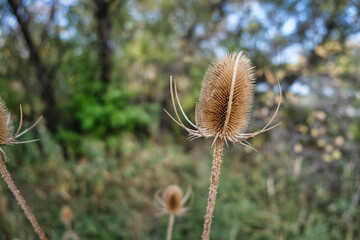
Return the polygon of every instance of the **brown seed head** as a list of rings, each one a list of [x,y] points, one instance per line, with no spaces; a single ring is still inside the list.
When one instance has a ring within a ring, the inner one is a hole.
[[[72,221],[73,215],[72,210],[67,206],[63,206],[61,209],[60,216],[61,220],[64,224],[68,224]]]
[[[10,115],[4,102],[0,97],[0,145],[2,145],[6,144],[9,138],[11,138],[13,130],[13,128],[11,120]]]
[[[236,141],[240,138],[239,134],[243,133],[247,127],[249,122],[249,114],[252,105],[254,92],[254,82],[255,78],[254,69],[251,65],[251,61],[241,52],[226,55],[224,58],[212,62],[205,74],[199,100],[199,105],[197,111],[197,119],[198,125],[202,132],[207,136],[224,138],[232,141]]]
[[[163,200],[165,204],[167,212],[174,215],[177,215],[181,213],[182,205],[182,201],[183,195],[182,191],[178,186],[174,185],[169,185],[165,190],[163,194]]]

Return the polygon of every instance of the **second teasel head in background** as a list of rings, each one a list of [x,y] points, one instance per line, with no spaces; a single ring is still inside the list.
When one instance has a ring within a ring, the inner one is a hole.
[[[189,208],[184,206],[185,205],[191,194],[191,188],[188,189],[185,195],[183,195],[183,193],[180,187],[176,185],[170,185],[163,190],[159,190],[155,195],[155,199],[159,209],[158,215],[160,216],[166,214],[174,215],[176,216],[180,216],[187,212]]]

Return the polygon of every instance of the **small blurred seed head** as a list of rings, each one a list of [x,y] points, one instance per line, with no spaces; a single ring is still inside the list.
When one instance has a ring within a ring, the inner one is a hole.
[[[158,215],[160,216],[164,214],[176,215],[177,216],[182,215],[187,212],[189,208],[185,207],[185,204],[189,198],[192,192],[190,186],[185,195],[183,195],[183,193],[181,189],[176,185],[170,185],[164,189],[162,192],[161,197],[158,195],[161,190],[158,191],[155,196],[156,197],[156,201],[159,207],[159,211]]]
[[[211,63],[204,77],[202,88],[199,100],[198,115],[198,121],[200,129],[207,135],[215,137],[217,136],[231,140],[237,138],[239,133],[245,132],[249,122],[249,115],[252,105],[254,93],[254,82],[255,78],[254,69],[251,65],[251,61],[242,53],[233,53],[226,56]],[[225,122],[228,117],[228,123]],[[234,94],[231,96],[231,91]],[[235,79],[233,80],[234,75]]]
[[[178,186],[174,185],[170,185],[164,190],[163,195],[163,200],[165,204],[166,208],[167,211],[171,214],[175,215],[179,214],[180,211],[182,207],[182,201],[183,195],[182,191]]]
[[[344,143],[345,142],[343,137],[341,136],[337,136],[335,139],[335,144],[340,147],[340,145],[341,147]]]
[[[61,220],[65,225],[69,225],[71,223],[73,216],[72,210],[71,210],[69,206],[64,206],[61,208],[60,215]]]
[[[0,97],[0,145],[4,145],[12,135],[13,129],[12,120],[11,122],[10,114],[8,111],[6,106],[3,100]]]
[[[303,151],[303,147],[301,143],[296,143],[293,148],[295,153],[299,153]]]

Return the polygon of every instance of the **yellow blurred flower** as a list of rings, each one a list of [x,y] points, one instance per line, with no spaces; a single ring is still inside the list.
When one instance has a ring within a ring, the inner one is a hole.
[[[332,156],[335,160],[339,160],[340,159],[342,155],[340,151],[339,150],[335,150],[334,152],[333,150]]]
[[[323,139],[319,139],[318,141],[317,139],[317,144],[318,146],[323,148],[326,144],[326,141]]]
[[[304,124],[298,124],[296,127],[296,128],[300,133],[305,134],[308,132],[308,127]]]
[[[334,150],[334,146],[332,144],[328,144],[327,146],[326,144],[325,150],[326,152],[330,152]]]
[[[332,159],[330,155],[328,154],[323,154],[321,157],[321,159],[325,162],[329,163],[332,162]]]
[[[319,136],[319,132],[318,129],[315,128],[311,129],[311,133],[310,131],[311,136],[315,138]]]

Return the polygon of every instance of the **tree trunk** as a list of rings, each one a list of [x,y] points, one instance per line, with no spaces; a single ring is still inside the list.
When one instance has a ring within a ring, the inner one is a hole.
[[[110,36],[111,30],[111,25],[109,13],[110,7],[110,2],[105,0],[95,0],[96,5],[95,18],[96,16],[97,25],[98,47],[99,54],[101,67],[101,72],[100,77],[102,82],[106,84],[110,83],[110,76],[112,64],[111,57],[111,49],[109,43]]]
[[[57,112],[54,89],[52,85],[52,80],[53,76],[50,76],[41,58],[40,59],[39,49],[36,45],[31,36],[27,21],[25,21],[23,16],[18,12],[20,5],[16,0],[8,0],[8,4],[10,5],[12,12],[16,18],[24,37],[25,41],[30,53],[30,59],[34,66],[35,70],[36,76],[40,85],[40,90],[42,98],[45,104],[44,115],[46,119],[46,123],[47,127],[51,133],[55,133],[56,131],[59,114]]]

